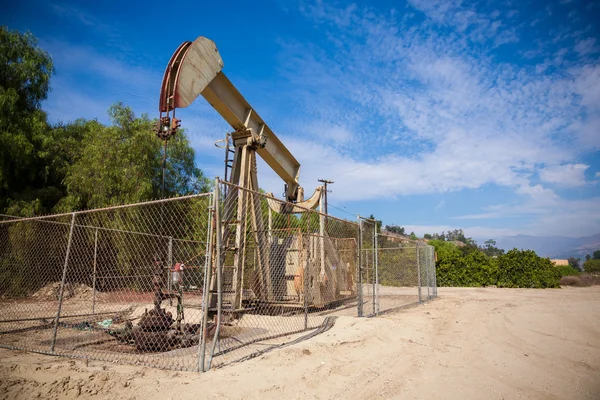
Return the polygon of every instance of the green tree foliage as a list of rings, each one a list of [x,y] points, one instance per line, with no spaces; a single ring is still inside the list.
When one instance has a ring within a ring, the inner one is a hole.
[[[583,265],[584,271],[588,273],[595,273],[600,272],[600,260],[596,259],[590,258]]]
[[[502,256],[498,258],[498,286],[503,287],[547,288],[558,287],[558,283],[560,279],[560,272],[549,259],[539,257],[533,250],[521,250],[513,249]]]
[[[600,260],[600,250],[595,250],[593,254],[592,259],[596,260]]]
[[[560,273],[561,277],[568,276],[573,276],[580,275],[580,271],[570,265],[564,266],[565,265],[561,266],[555,266],[555,267]]]
[[[424,239],[428,239],[428,240],[433,238],[431,234],[427,233],[425,233],[423,237]]]
[[[436,266],[438,283],[441,286],[482,286],[495,285],[501,287],[525,287],[537,288],[558,287],[558,283],[561,276],[560,272],[548,259],[539,257],[532,251],[523,251],[515,249],[496,257],[491,256],[479,249],[473,249],[466,253],[454,243],[440,240],[432,240],[428,243],[435,247],[437,254]]]
[[[60,123],[53,127],[46,123],[46,115],[41,109],[41,103],[47,96],[53,70],[51,57],[38,47],[36,39],[29,33],[23,34],[0,27],[0,212],[13,215],[27,216],[89,208],[160,198],[162,178],[162,143],[153,135],[154,122],[144,115],[138,118],[130,108],[118,102],[109,109],[111,124],[107,127],[97,121],[78,120],[67,124]],[[209,183],[194,163],[194,153],[182,129],[169,143],[166,182],[166,197],[207,191]]]
[[[405,235],[405,228],[400,226],[394,225],[386,225],[385,228],[385,230],[391,233],[402,235]]]
[[[160,197],[162,181],[162,143],[153,135],[152,128],[154,122],[145,115],[137,119],[130,107],[117,103],[108,110],[113,125],[105,126],[96,121],[80,121],[76,122],[83,131],[79,152],[66,174],[64,181],[67,193],[56,208],[61,211],[95,208],[111,205],[131,203]],[[194,152],[184,134],[179,133],[168,142],[168,152],[165,196],[169,197],[206,191],[209,183],[194,163]]]
[[[488,239],[490,240],[485,241],[482,250],[486,255],[491,256],[499,256],[503,254],[504,254],[504,250],[496,247],[496,241],[492,239]]]
[[[40,104],[48,95],[50,78],[53,70],[52,60],[49,55],[38,47],[36,39],[29,33],[23,34],[0,27],[0,209],[7,206],[9,197],[21,201],[32,197],[39,188],[48,186],[46,171],[39,159],[43,156],[39,150],[49,129],[46,119],[46,115],[40,108]],[[35,212],[40,205],[41,200],[36,204],[31,204],[30,208]],[[50,187],[46,192],[51,191]]]
[[[568,262],[569,266],[578,271],[580,271],[580,258],[570,257],[568,260]]]

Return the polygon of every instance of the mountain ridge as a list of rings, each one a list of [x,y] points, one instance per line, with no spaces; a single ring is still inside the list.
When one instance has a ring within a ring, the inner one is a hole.
[[[587,254],[591,254],[596,250],[600,249],[600,232],[595,235],[579,237],[551,236],[542,236],[524,235],[520,234],[512,236],[504,236],[496,239],[496,246],[507,251],[514,248],[523,249],[534,250],[539,256],[553,258],[565,258],[574,257],[583,259]]]

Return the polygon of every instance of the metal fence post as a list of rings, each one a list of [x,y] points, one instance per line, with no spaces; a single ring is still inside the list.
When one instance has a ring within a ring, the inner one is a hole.
[[[420,258],[419,249],[420,251],[419,244],[417,241],[416,248],[417,275],[418,285],[418,299],[419,303],[422,303],[422,298],[421,279]]]
[[[374,248],[375,256],[374,254],[375,274],[375,289],[374,293],[375,303],[374,301],[375,307],[374,313],[376,316],[379,312],[379,288],[378,253],[378,241],[377,222],[375,222],[374,235]]]
[[[429,270],[431,266],[431,262],[430,261],[425,264],[425,277],[427,284],[427,300],[431,300],[431,295],[429,291],[429,287],[431,286],[430,278],[429,273],[430,275],[430,271]]]
[[[430,257],[432,261],[434,281],[434,296],[436,297],[438,296],[437,279],[437,273],[435,261],[435,257],[432,256],[431,253],[433,253],[433,249],[431,249],[430,254]]]
[[[72,213],[72,217],[66,251],[64,264],[59,296],[59,302],[56,317],[54,321],[54,325],[53,334],[51,345],[51,352],[54,353],[55,346],[59,321],[63,300],[64,289],[69,259],[75,220],[75,213]]]
[[[372,305],[372,315],[376,315],[376,272],[375,257],[375,253],[374,251],[375,247],[374,240],[371,244],[371,259],[373,271],[372,282],[372,299],[371,297]],[[375,233],[373,229],[373,235],[371,239],[373,240],[375,237]]]
[[[307,330],[308,328],[308,290],[309,290],[307,269],[308,265],[308,260],[310,257],[310,250],[308,250],[307,258],[304,263],[303,274],[303,294],[304,300],[303,298],[304,312],[304,329]]]
[[[202,324],[202,329],[200,335],[200,345],[198,346],[199,356],[199,362],[198,369],[200,373],[205,372],[205,367],[206,343],[208,331],[207,325],[208,321],[209,296],[210,276],[213,264],[212,261],[213,233],[213,227],[214,210],[218,202],[213,192],[211,194],[208,217],[207,243],[206,254],[204,269],[202,311],[203,311]]]
[[[437,273],[436,269],[435,260],[433,256],[431,254],[433,252],[433,248],[430,252],[430,257],[431,261],[432,268],[433,288],[433,294],[434,298],[437,297]]]
[[[219,181],[217,177],[214,192],[214,194],[216,201],[214,213],[215,217],[215,230],[216,234],[215,241],[216,242],[215,263],[217,278],[217,321],[211,350],[207,369],[210,370],[217,343],[219,340],[220,331],[222,322],[222,288],[223,284],[222,279],[221,250],[221,225],[219,203]]]
[[[92,314],[95,314],[95,309],[96,291],[96,287],[97,265],[97,257],[98,235],[98,229],[96,229],[95,232],[94,249],[93,270],[93,276],[92,287],[93,291],[92,304]]]
[[[362,221],[359,214],[357,215],[358,229],[358,240],[357,263],[358,277],[357,300],[357,309],[358,317],[363,317],[363,293],[362,270],[362,257],[363,259],[362,250]]]
[[[173,237],[169,235],[168,247],[167,268],[167,272],[168,292],[171,296],[173,291],[173,286],[171,268],[173,268],[172,255],[173,241]],[[169,305],[172,306],[173,304],[172,297],[169,297]]]

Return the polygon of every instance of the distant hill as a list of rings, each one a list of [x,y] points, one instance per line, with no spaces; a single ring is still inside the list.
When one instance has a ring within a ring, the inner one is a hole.
[[[596,250],[600,249],[600,233],[592,236],[576,238],[556,236],[542,237],[525,235],[507,236],[496,239],[496,246],[508,251],[514,248],[534,250],[540,256],[554,258],[564,258],[575,257],[584,259],[585,255],[591,254]]]

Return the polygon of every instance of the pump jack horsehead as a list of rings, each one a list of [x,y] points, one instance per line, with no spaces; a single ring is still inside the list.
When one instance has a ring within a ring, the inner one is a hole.
[[[259,115],[244,98],[222,71],[224,65],[215,43],[204,37],[199,37],[193,42],[184,42],[171,57],[163,78],[159,106],[160,116],[156,134],[163,139],[172,136],[181,123],[175,116],[176,109],[188,106],[201,94],[233,129],[225,143],[226,158],[225,180],[243,189],[232,188],[226,191],[221,234],[222,252],[233,251],[233,269],[231,305],[233,311],[243,309],[245,251],[248,227],[252,233],[255,242],[257,281],[252,287],[258,300],[268,303],[280,303],[289,298],[286,287],[286,277],[291,272],[295,277],[296,290],[303,293],[303,279],[311,278],[311,285],[316,286],[309,293],[308,305],[320,306],[340,300],[340,292],[345,299],[355,294],[350,269],[350,263],[343,261],[329,242],[325,243],[324,217],[320,217],[320,233],[312,238],[304,239],[299,235],[296,246],[308,248],[312,239],[314,249],[320,249],[320,260],[311,268],[306,268],[306,263],[310,262],[306,256],[296,264],[297,271],[286,271],[286,265],[279,265],[279,271],[270,256],[273,242],[271,237],[272,227],[265,228],[259,197],[244,189],[259,191],[256,162],[256,153],[272,168],[285,183],[286,203],[276,200],[270,193],[267,201],[271,212],[288,214],[304,212],[315,209],[321,205],[324,192],[320,186],[309,199],[304,200],[302,187],[298,184],[300,164]],[[346,278],[338,279],[337,269],[347,269]],[[217,296],[211,295],[210,308],[215,309]],[[212,293],[216,292],[216,283],[213,276],[210,283]],[[328,253],[333,253],[327,263],[325,254],[326,244]],[[314,279],[303,272],[315,270]],[[325,292],[322,285],[336,285]],[[233,152],[233,161],[229,160],[229,152]],[[229,179],[226,172],[231,169]],[[235,244],[229,244],[235,237]],[[248,218],[251,226],[247,226]]]

